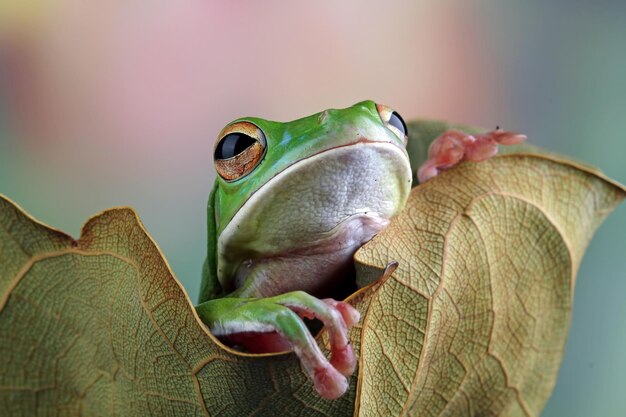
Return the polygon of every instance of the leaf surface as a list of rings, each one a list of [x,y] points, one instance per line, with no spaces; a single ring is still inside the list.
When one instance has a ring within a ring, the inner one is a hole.
[[[87,221],[78,240],[34,220],[7,198],[0,199],[0,415],[74,414],[101,415],[321,416],[364,415],[538,415],[550,394],[558,370],[569,323],[574,276],[592,232],[624,196],[624,189],[587,168],[556,158],[530,154],[528,149],[516,148],[512,154],[478,164],[466,163],[413,190],[406,210],[385,230],[357,253],[358,268],[365,281],[379,278],[390,261],[398,261],[398,268],[351,297],[350,302],[360,310],[364,319],[350,333],[359,358],[359,370],[351,379],[351,390],[339,400],[327,401],[317,397],[294,355],[244,355],[225,348],[205,330],[180,284],[132,209],[109,209]],[[429,142],[449,125],[439,122],[412,123],[409,150],[416,166],[424,157]],[[326,335],[317,338],[327,347]]]
[[[35,415],[41,413],[138,416],[143,415],[283,415],[287,408],[310,415],[340,415],[341,411],[351,408],[353,400],[348,396],[333,402],[320,399],[311,387],[294,355],[272,355],[253,357],[234,353],[222,347],[205,329],[197,317],[188,297],[172,274],[162,255],[131,209],[123,208],[107,210],[88,221],[77,241],[32,219],[7,199],[0,198],[0,248],[2,297],[0,303],[0,415]]]
[[[357,395],[356,415],[475,416],[538,416],[554,388],[569,327],[575,275],[591,236],[605,217],[626,195],[623,187],[606,179],[599,173],[564,159],[543,154],[539,148],[523,145],[505,151],[505,155],[480,163],[465,163],[412,190],[408,205],[388,228],[359,250],[355,257],[362,270],[380,271],[389,261],[398,261],[399,267],[376,293],[363,320],[366,327],[361,343],[361,388]],[[430,141],[451,126],[441,122],[426,122],[408,129],[422,134],[413,137],[412,158],[415,169],[425,158],[424,153]]]

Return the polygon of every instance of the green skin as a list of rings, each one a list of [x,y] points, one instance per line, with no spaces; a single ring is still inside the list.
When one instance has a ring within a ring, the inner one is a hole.
[[[365,101],[345,109],[333,109],[291,122],[281,123],[255,118],[242,118],[231,123],[250,122],[260,128],[266,139],[266,150],[260,163],[240,179],[226,181],[218,175],[209,197],[208,208],[208,252],[204,267],[199,304],[196,308],[200,317],[213,333],[220,337],[239,334],[255,336],[242,343],[252,351],[278,351],[290,348],[297,354],[320,395],[326,398],[337,398],[347,389],[346,377],[353,373],[356,363],[347,335],[347,329],[358,321],[358,313],[346,304],[329,299],[321,300],[312,295],[321,292],[343,276],[355,250],[386,226],[390,218],[402,209],[410,191],[411,171],[405,147],[406,135],[384,121],[385,115],[373,101]],[[319,318],[328,330],[331,344],[330,364],[323,355],[301,317]],[[264,334],[277,335],[270,344],[255,349],[255,337]]]

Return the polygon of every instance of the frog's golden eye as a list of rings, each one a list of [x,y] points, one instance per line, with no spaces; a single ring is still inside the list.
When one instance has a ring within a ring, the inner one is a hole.
[[[236,122],[224,128],[220,134],[216,143],[214,153],[214,160],[216,169],[219,175],[226,181],[233,181],[241,178],[247,175],[254,170],[264,156],[266,148],[266,141],[265,136],[259,127],[249,122]]]
[[[406,145],[408,137],[408,131],[405,123],[400,114],[387,106],[381,104],[377,104],[376,107],[381,119],[385,125],[387,127],[397,135],[403,142]]]

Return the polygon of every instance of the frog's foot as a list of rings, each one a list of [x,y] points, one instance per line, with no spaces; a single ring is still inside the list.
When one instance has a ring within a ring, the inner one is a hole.
[[[331,349],[331,358],[330,363],[340,372],[344,375],[348,376],[352,374],[356,367],[356,358],[348,338],[348,329],[357,323],[360,318],[359,312],[347,303],[330,299],[319,300],[303,292],[305,296],[300,298],[297,302],[290,301],[283,304],[293,310],[301,317],[321,320],[328,331]]]
[[[225,298],[208,301],[197,306],[198,314],[216,336],[226,338],[242,345],[252,352],[272,352],[285,350],[291,348],[299,358],[306,373],[313,381],[315,388],[322,397],[330,399],[339,397],[348,389],[348,383],[346,377],[352,374],[356,367],[356,358],[348,339],[348,328],[359,320],[359,313],[352,307],[345,303],[332,300],[320,300],[304,292],[297,291],[263,299],[247,299]],[[299,316],[321,320],[328,331],[331,350],[330,362],[325,357],[303,321]]]
[[[527,136],[509,131],[504,131],[498,128],[496,130],[480,134],[472,135],[454,130],[447,130],[431,143],[428,154],[429,159],[421,165],[418,171],[418,180],[422,183],[436,176],[443,170],[450,168],[463,161],[483,161],[495,155],[498,150],[498,144],[505,145],[511,145],[520,143],[526,140]]]

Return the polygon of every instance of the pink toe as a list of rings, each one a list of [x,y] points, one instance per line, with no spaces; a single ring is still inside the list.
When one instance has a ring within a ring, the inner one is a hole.
[[[465,146],[456,143],[452,146],[440,148],[442,149],[431,157],[439,167],[448,167],[456,164],[462,160],[465,152]]]
[[[491,138],[487,136],[477,136],[476,140],[471,144],[466,146],[465,155],[465,160],[472,161],[482,161],[492,157],[496,155],[498,150],[496,142]]]
[[[348,382],[345,376],[344,376],[331,366],[328,367],[316,369],[313,376],[315,389],[319,393],[321,397],[328,399],[336,399],[345,393],[348,387]]]
[[[420,183],[424,183],[430,179],[437,176],[439,172],[439,170],[434,161],[428,160],[419,168],[418,173],[418,179]]]
[[[349,328],[353,326],[358,323],[360,319],[360,312],[350,305],[341,301],[337,306],[337,308],[341,314],[346,324]]]
[[[429,159],[440,160],[448,160],[457,161],[461,159],[463,155],[463,144],[465,135],[457,131],[447,131],[433,141],[429,147],[428,153]]]
[[[527,136],[522,134],[513,134],[503,137],[499,142],[499,143],[505,145],[509,145],[518,144],[524,142],[527,138]]]
[[[336,309],[341,315],[347,327],[349,328],[355,325],[360,319],[360,313],[353,307],[345,302],[337,301],[333,299],[324,299],[323,301],[330,306]]]
[[[512,145],[517,144],[523,142],[527,139],[526,135],[515,133],[515,132],[499,130],[496,130],[488,134],[498,143],[504,145]]]
[[[349,344],[342,348],[333,348],[331,354],[331,363],[342,375],[349,376],[353,374],[356,368],[356,358],[352,346]]]

